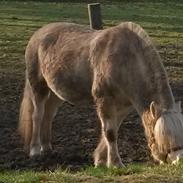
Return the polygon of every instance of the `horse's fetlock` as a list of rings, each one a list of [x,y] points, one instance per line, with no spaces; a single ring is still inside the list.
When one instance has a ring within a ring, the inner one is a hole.
[[[41,146],[39,145],[31,145],[30,150],[29,156],[32,157],[41,155]]]
[[[52,151],[52,147],[51,143],[47,144],[42,144],[41,147],[41,153],[45,153],[50,152]]]
[[[114,157],[109,157],[107,164],[107,167],[115,167],[113,168],[118,167],[125,167],[125,166],[122,162],[120,157],[118,156]]]

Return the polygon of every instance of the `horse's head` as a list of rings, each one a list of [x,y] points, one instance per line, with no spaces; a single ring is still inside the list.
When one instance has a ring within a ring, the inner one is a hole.
[[[179,102],[174,105],[171,109],[167,110],[160,109],[153,101],[150,106],[150,110],[148,119],[146,122],[144,119],[144,124],[148,141],[149,147],[150,147],[153,158],[161,163],[170,162],[174,164],[175,163],[181,158],[183,158],[183,117],[181,113],[181,103]]]

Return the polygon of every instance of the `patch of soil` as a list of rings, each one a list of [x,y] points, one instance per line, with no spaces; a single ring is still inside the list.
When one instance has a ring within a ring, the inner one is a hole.
[[[24,151],[23,146],[20,141],[20,138],[17,132],[18,114],[20,99],[23,87],[23,79],[21,79],[12,75],[6,75],[2,73],[0,75],[0,170],[9,169],[25,169],[46,170],[48,169],[53,170],[59,166],[68,167],[72,169],[76,169],[86,165],[90,165],[93,163],[92,154],[98,142],[100,134],[100,124],[93,107],[83,109],[72,106],[66,103],[61,107],[53,123],[53,137],[52,141],[53,145],[53,152],[49,155],[35,159],[30,159]],[[133,113],[124,121],[119,131],[119,149],[121,157],[124,163],[151,161],[151,159],[144,134],[140,119],[136,113]],[[183,101],[183,83],[179,82],[175,83],[171,83],[176,100],[180,100]]]

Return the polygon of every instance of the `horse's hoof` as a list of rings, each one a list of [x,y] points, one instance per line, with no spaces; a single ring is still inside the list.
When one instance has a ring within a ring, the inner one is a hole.
[[[117,168],[125,168],[126,166],[121,162],[120,164],[115,167]]]
[[[108,163],[107,167],[110,168],[124,168],[125,166],[121,161],[120,162],[110,163]]]
[[[41,151],[40,147],[32,147],[30,150],[29,157],[31,158],[36,157],[41,155]]]
[[[97,160],[96,162],[95,160],[94,166],[95,164],[95,168],[100,167],[106,167],[106,161],[102,160]]]

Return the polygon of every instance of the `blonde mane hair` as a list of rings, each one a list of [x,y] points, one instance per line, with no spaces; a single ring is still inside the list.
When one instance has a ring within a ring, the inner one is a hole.
[[[176,148],[182,148],[183,146],[183,118],[182,114],[178,111],[174,109],[170,110],[169,110],[162,113],[160,118],[157,121],[154,130],[154,135],[156,142],[158,146],[158,151],[161,153],[168,153],[172,151],[172,150],[176,150]]]
[[[146,31],[144,31],[144,29],[139,25],[132,22],[124,22],[120,24],[117,26],[124,28],[126,28],[131,31],[138,35],[140,39],[141,38],[144,42],[145,40],[146,46],[150,46],[154,47],[152,43],[152,41]]]
[[[145,130],[146,135],[147,137],[148,145],[151,150],[152,155],[154,159],[162,163],[167,161],[167,157],[169,153],[183,149],[183,116],[181,113],[181,105],[180,103],[176,103],[172,108],[168,110],[164,110],[160,109],[152,102],[154,106],[154,109],[151,109],[151,106],[149,111],[146,111],[143,115],[142,119]]]

